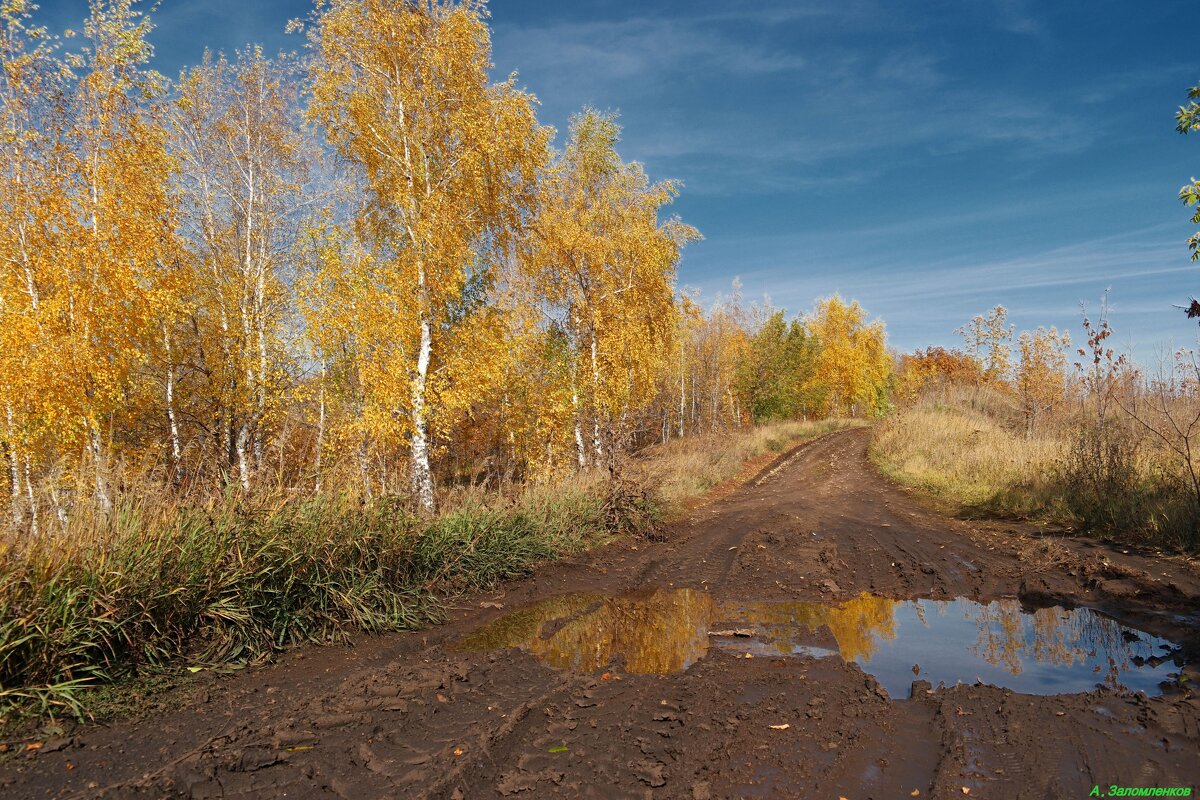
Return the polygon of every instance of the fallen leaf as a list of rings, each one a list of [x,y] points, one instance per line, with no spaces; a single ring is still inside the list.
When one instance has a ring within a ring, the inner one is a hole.
[[[548,750],[549,753],[559,753],[566,752],[570,749],[566,746],[556,746]]]
[[[504,605],[502,603],[491,601],[485,601],[480,603],[480,608],[503,609]]]
[[[286,748],[287,752],[299,752],[306,751],[314,749],[314,745],[297,745]]]
[[[197,666],[188,666],[187,669],[189,672],[194,674],[199,672],[203,670],[203,667]]]
[[[784,723],[785,724],[770,725],[769,728],[776,730],[786,730],[790,728],[790,724]]]
[[[30,752],[37,751],[42,749],[45,743],[39,742],[30,742],[26,744],[25,749],[26,752]]]

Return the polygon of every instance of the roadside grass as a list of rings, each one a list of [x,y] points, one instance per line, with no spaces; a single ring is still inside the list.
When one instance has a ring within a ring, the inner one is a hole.
[[[525,573],[535,562],[577,551],[605,535],[605,500],[595,480],[560,485],[552,492],[534,488],[512,500],[495,499],[495,504],[467,504],[427,521],[415,516],[398,503],[326,496],[299,501],[257,502],[251,507],[231,501],[213,508],[177,508],[165,516],[138,502],[121,505],[105,528],[80,533],[79,537],[10,542],[0,556],[0,717],[17,712],[86,714],[80,695],[85,688],[152,673],[179,663],[202,666],[259,662],[281,649],[303,643],[338,641],[355,631],[372,633],[416,629],[442,618],[438,597],[479,588]]]
[[[871,445],[872,458],[885,474],[900,483],[922,490],[950,508],[1000,512],[1020,516],[1056,515],[1053,495],[1047,491],[1046,477],[1052,473],[1064,453],[1065,443],[1053,438],[1030,439],[984,414],[949,406],[931,405],[900,412],[877,425]]]
[[[351,493],[303,498],[280,496],[241,501],[235,497],[204,507],[178,505],[152,491],[129,493],[109,519],[81,524],[61,537],[0,538],[0,730],[31,719],[67,715],[82,718],[133,711],[154,686],[187,683],[187,670],[224,669],[262,662],[281,650],[305,643],[337,642],[356,632],[376,633],[419,629],[442,619],[442,599],[527,574],[536,563],[572,554],[627,533],[643,533],[706,491],[737,475],[749,460],[848,425],[847,422],[779,423],[729,434],[697,437],[650,448],[635,457],[623,486],[594,471],[490,494],[465,492],[452,496],[439,516],[423,519],[394,498],[367,500]]]
[[[998,393],[986,391],[972,403],[965,392],[947,402],[928,401],[900,411],[875,427],[870,452],[873,461],[885,475],[926,495],[948,511],[965,516],[1027,519],[1046,522],[1129,544],[1154,546],[1174,550],[1190,550],[1200,546],[1200,517],[1165,453],[1152,447],[1153,442],[1135,442],[1123,428],[1109,432],[1106,446],[1098,446],[1090,429],[1065,415],[1050,420],[1029,437],[1010,400]]]

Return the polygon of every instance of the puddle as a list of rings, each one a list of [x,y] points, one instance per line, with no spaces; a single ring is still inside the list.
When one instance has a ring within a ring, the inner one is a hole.
[[[984,604],[964,599],[898,601],[866,594],[842,603],[719,601],[704,591],[656,589],[620,597],[584,593],[558,596],[505,615],[464,638],[455,649],[477,651],[522,648],[553,667],[592,673],[621,657],[627,671],[646,675],[684,671],[714,648],[740,655],[813,658],[839,657],[854,662],[878,680],[894,698],[907,697],[912,680],[928,680],[932,685],[981,682],[1031,694],[1085,693],[1100,685],[1152,694],[1178,669],[1173,643],[1126,626],[1090,609],[1046,608],[1028,612],[1017,600],[999,600]]]

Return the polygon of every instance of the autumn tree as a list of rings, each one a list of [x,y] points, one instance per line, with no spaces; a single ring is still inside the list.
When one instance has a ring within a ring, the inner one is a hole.
[[[81,73],[63,109],[70,117],[63,127],[63,140],[71,182],[71,223],[63,229],[62,249],[55,255],[60,303],[50,321],[56,331],[60,447],[70,449],[77,436],[82,436],[91,459],[95,502],[106,513],[112,505],[108,479],[108,455],[113,436],[103,429],[124,406],[156,333],[161,296],[166,289],[166,277],[177,257],[173,195],[170,188],[171,161],[167,153],[159,105],[154,102],[164,92],[162,77],[144,68],[153,53],[146,39],[152,27],[150,16],[134,7],[133,0],[93,0],[83,32],[88,45],[68,63]]]
[[[633,415],[653,399],[675,328],[674,278],[681,248],[698,233],[674,218],[659,222],[659,212],[678,192],[670,181],[651,184],[640,164],[623,164],[615,150],[621,132],[615,116],[588,109],[572,119],[569,138],[562,155],[544,177],[531,241],[524,260],[526,273],[541,300],[545,315],[568,337],[574,356],[571,374],[576,454],[579,465],[600,461],[620,447]]]
[[[1065,396],[1067,356],[1065,350],[1071,346],[1068,332],[1058,332],[1056,328],[1039,327],[1036,331],[1024,331],[1018,338],[1017,346],[1019,357],[1015,374],[1015,384],[1025,419],[1027,436],[1032,436],[1039,418],[1061,404]]]
[[[1007,323],[1008,313],[1005,307],[998,305],[986,315],[976,315],[969,323],[955,330],[963,339],[966,353],[979,365],[978,383],[993,383],[1006,380],[1011,367],[1011,344],[1016,327]]]
[[[536,175],[546,156],[548,133],[536,123],[532,97],[516,89],[515,78],[489,85],[490,41],[483,3],[435,0],[425,3],[403,3],[392,0],[331,0],[317,20],[312,42],[315,57],[311,114],[343,159],[361,172],[368,200],[359,227],[370,252],[366,274],[354,277],[365,301],[355,305],[357,337],[370,356],[370,370],[362,375],[367,417],[386,432],[408,436],[411,487],[423,509],[434,508],[434,487],[430,461],[431,420],[442,411],[452,389],[461,397],[470,395],[469,382],[477,376],[470,368],[492,326],[476,324],[486,306],[496,267],[533,200]]]
[[[738,372],[746,358],[749,345],[749,324],[746,310],[743,305],[740,280],[734,279],[729,295],[718,295],[694,331],[692,347],[694,354],[693,416],[695,427],[719,430],[740,426],[743,416],[738,391]]]
[[[62,150],[56,146],[65,121],[61,110],[67,88],[65,66],[56,58],[47,29],[31,25],[32,3],[15,0],[0,5],[0,405],[0,455],[6,460],[11,523],[17,527],[28,517],[36,529],[37,509],[34,486],[34,461],[40,457],[56,419],[53,394],[58,376],[54,351],[62,312],[61,271],[51,259],[70,223],[69,188]]]
[[[821,411],[835,416],[843,414],[878,413],[886,407],[888,390],[893,364],[886,348],[886,335],[882,321],[867,322],[865,312],[856,301],[846,302],[835,296],[818,301],[814,310],[806,320],[806,327],[820,344],[812,376],[807,385],[809,391],[822,393],[825,399]]]
[[[955,385],[978,385],[981,375],[981,368],[977,359],[961,351],[933,346],[901,356],[897,378],[897,395],[910,401],[928,389],[938,389],[944,394],[949,387]]]
[[[298,98],[298,74],[290,57],[268,59],[259,48],[247,48],[231,60],[206,53],[200,65],[183,71],[171,117],[171,145],[179,166],[179,182],[184,205],[182,224],[190,256],[188,290],[179,325],[162,330],[172,452],[178,454],[181,445],[174,405],[177,382],[184,379],[191,390],[186,414],[205,435],[196,442],[214,463],[235,471],[242,489],[249,489],[280,404],[291,381],[292,363],[286,340],[290,309],[289,289],[301,211],[305,205],[310,163],[318,159],[316,146],[302,134]]]

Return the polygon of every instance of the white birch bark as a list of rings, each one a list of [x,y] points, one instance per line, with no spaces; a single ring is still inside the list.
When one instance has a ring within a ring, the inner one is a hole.
[[[112,502],[109,492],[105,465],[104,461],[101,432],[98,424],[89,421],[90,433],[90,449],[94,467],[95,495],[97,506],[101,513],[106,515],[112,512]]]
[[[597,464],[603,461],[603,447],[601,438],[600,417],[599,386],[600,381],[596,337],[593,329],[590,346],[592,374],[593,388],[592,393],[593,403],[593,449]]]
[[[8,436],[7,447],[10,469],[11,493],[11,520],[14,528],[20,527],[22,518],[21,507],[21,481],[18,454],[15,443],[13,416],[12,404],[6,404],[6,410],[7,432]]]
[[[427,385],[432,346],[432,335],[431,324],[427,310],[422,308],[420,324],[420,349],[418,354],[417,367],[413,378],[411,415],[412,431],[410,439],[411,461],[410,477],[413,491],[422,509],[432,513],[435,506],[434,490],[428,450]],[[419,272],[419,286],[425,295],[425,273],[423,267]]]
[[[181,446],[178,423],[174,406],[175,370],[170,336],[165,322],[163,328],[163,338],[167,363],[166,368],[166,406],[171,444],[173,481],[178,485],[182,480]]]
[[[326,421],[326,381],[327,369],[326,362],[323,357],[320,362],[320,371],[321,379],[319,395],[319,407],[318,426],[315,459],[315,493],[320,493],[322,489],[322,483],[323,451]]]
[[[583,433],[582,412],[579,399],[578,391],[573,379],[572,387],[573,423],[578,465],[581,470],[586,468],[587,464],[587,451]]]
[[[39,526],[38,511],[31,473],[32,473],[30,460],[27,454],[24,461],[25,481],[30,512],[30,531],[33,536],[37,536],[39,532]]]

